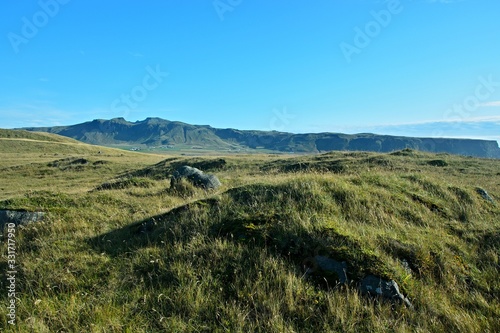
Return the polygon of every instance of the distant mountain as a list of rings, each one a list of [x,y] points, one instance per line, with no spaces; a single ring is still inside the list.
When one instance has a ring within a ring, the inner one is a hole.
[[[443,152],[455,154],[489,158],[500,158],[500,149],[497,142],[492,140],[435,138],[423,138],[381,135],[365,133],[352,135],[336,133],[320,133],[296,134],[284,132],[228,129],[220,129],[205,125],[192,125],[180,122],[166,120],[159,118],[148,118],[142,121],[130,122],[122,118],[116,118],[109,120],[95,120],[71,126],[43,127],[24,128],[24,130],[54,133],[87,143],[107,146],[142,145],[151,146],[174,145],[191,145],[199,147],[217,147],[221,149],[233,149],[242,148],[274,150],[280,152],[312,153],[339,150],[386,152],[408,148],[431,152]]]

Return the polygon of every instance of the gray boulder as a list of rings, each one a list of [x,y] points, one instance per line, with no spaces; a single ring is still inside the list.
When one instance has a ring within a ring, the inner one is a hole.
[[[186,165],[179,168],[174,172],[173,177],[174,178],[179,179],[177,178],[187,177],[203,174],[203,171],[200,170],[194,167],[191,167]]]
[[[12,222],[16,226],[22,225],[26,225],[31,223],[41,221],[46,213],[42,212],[33,212],[13,210],[0,210],[0,231],[3,231],[4,227]]]
[[[397,284],[394,280],[388,281],[378,277],[372,275],[368,275],[361,281],[360,285],[360,289],[361,293],[366,294],[373,296],[379,296],[392,301],[402,302],[409,307],[413,309],[413,306],[409,300],[401,293]]]
[[[182,179],[186,179],[190,181],[194,185],[206,189],[216,189],[221,186],[219,179],[214,175],[210,174],[206,174],[202,171],[196,168],[188,166],[183,166],[176,170],[173,174],[171,178],[171,187],[173,187]]]

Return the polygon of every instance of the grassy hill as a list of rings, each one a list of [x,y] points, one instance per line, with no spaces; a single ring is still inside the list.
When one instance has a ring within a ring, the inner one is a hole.
[[[27,140],[47,142],[72,143],[79,143],[79,141],[66,137],[58,135],[42,132],[36,132],[21,130],[16,130],[0,129],[0,139],[9,140]]]
[[[47,212],[45,221],[17,229],[17,331],[22,332],[334,332],[488,332],[500,330],[500,204],[500,161],[418,152],[408,149],[391,153],[341,152],[299,157],[265,155],[198,158],[141,154],[78,144],[79,151],[68,152],[65,145],[57,145],[30,138],[18,160],[0,139],[0,209],[23,209]],[[356,284],[368,273],[395,280],[415,308],[361,295]],[[209,193],[186,184],[179,188],[170,188],[169,177],[176,168],[186,163],[218,176],[224,186]],[[337,277],[310,266],[316,254],[346,262],[350,285],[337,284]],[[0,262],[0,288],[5,291],[7,265],[4,255]],[[8,328],[6,307],[0,308],[0,328]],[[484,200],[477,188],[486,189],[495,202]],[[5,292],[0,294],[1,304],[8,304]],[[8,252],[3,236],[2,253]]]
[[[74,153],[78,154],[85,153],[98,152],[104,148],[101,147],[95,147],[70,138],[54,134],[39,132],[35,132],[20,130],[12,130],[0,129],[0,153],[5,154],[24,154],[43,153],[48,154],[52,153],[56,154],[58,153],[67,154]],[[103,149],[109,151],[108,147]]]
[[[112,148],[90,145],[65,137],[54,134],[12,130],[0,130],[0,172],[4,180],[0,186],[0,198],[8,197],[19,193],[23,193],[37,189],[44,188],[61,190],[67,188],[77,192],[84,190],[86,182],[101,181],[103,177],[108,177],[112,174],[128,171],[136,165],[136,160],[153,163],[159,161],[163,157],[141,154]],[[81,156],[85,156],[82,161]],[[90,172],[81,172],[85,170]]]

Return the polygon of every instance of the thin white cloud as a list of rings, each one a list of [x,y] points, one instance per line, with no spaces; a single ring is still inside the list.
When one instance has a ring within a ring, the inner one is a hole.
[[[428,3],[435,3],[450,4],[465,1],[463,0],[427,0]]]
[[[140,53],[136,52],[128,52],[130,56],[131,55],[133,57],[144,57],[144,55]]]
[[[491,102],[487,102],[480,104],[480,106],[485,107],[500,107],[500,101],[489,101]]]
[[[13,105],[0,108],[0,118],[4,119],[0,127],[3,128],[37,127],[41,126],[56,126],[66,124],[71,124],[76,114],[74,112],[70,112],[56,108],[48,103],[43,103],[35,104],[26,103]]]
[[[363,126],[366,128],[377,127],[392,127],[409,126],[430,125],[437,124],[435,125],[441,124],[445,125],[446,124],[462,124],[485,123],[485,122],[492,123],[500,123],[500,116],[485,116],[483,117],[472,117],[465,120],[451,120],[453,119],[447,120],[448,119],[442,120],[430,120],[413,122],[397,123],[381,123]]]
[[[473,138],[500,141],[500,115],[493,117],[481,117],[460,121],[448,121],[426,122],[402,124],[382,125],[369,126],[368,129],[379,134],[399,135],[425,137],[445,137],[468,138]]]
[[[445,120],[435,120],[401,123],[378,123],[362,125],[350,124],[351,125],[325,124],[315,124],[316,126],[312,124],[294,132],[300,133],[313,132],[337,132],[349,134],[364,133],[373,133],[383,135],[389,135],[413,137],[432,137],[455,138],[470,138],[488,140],[497,140],[500,144],[500,116],[476,117],[461,121]]]

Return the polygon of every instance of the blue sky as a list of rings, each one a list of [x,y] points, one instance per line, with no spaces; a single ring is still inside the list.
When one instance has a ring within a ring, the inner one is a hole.
[[[99,118],[123,117],[131,121],[154,117],[224,128],[275,130],[294,132],[364,132],[416,136],[471,137],[500,140],[500,0],[319,0],[315,1],[223,0],[161,0],[149,1],[41,0],[37,1],[6,1],[0,14],[0,124],[4,128],[74,124]]]

